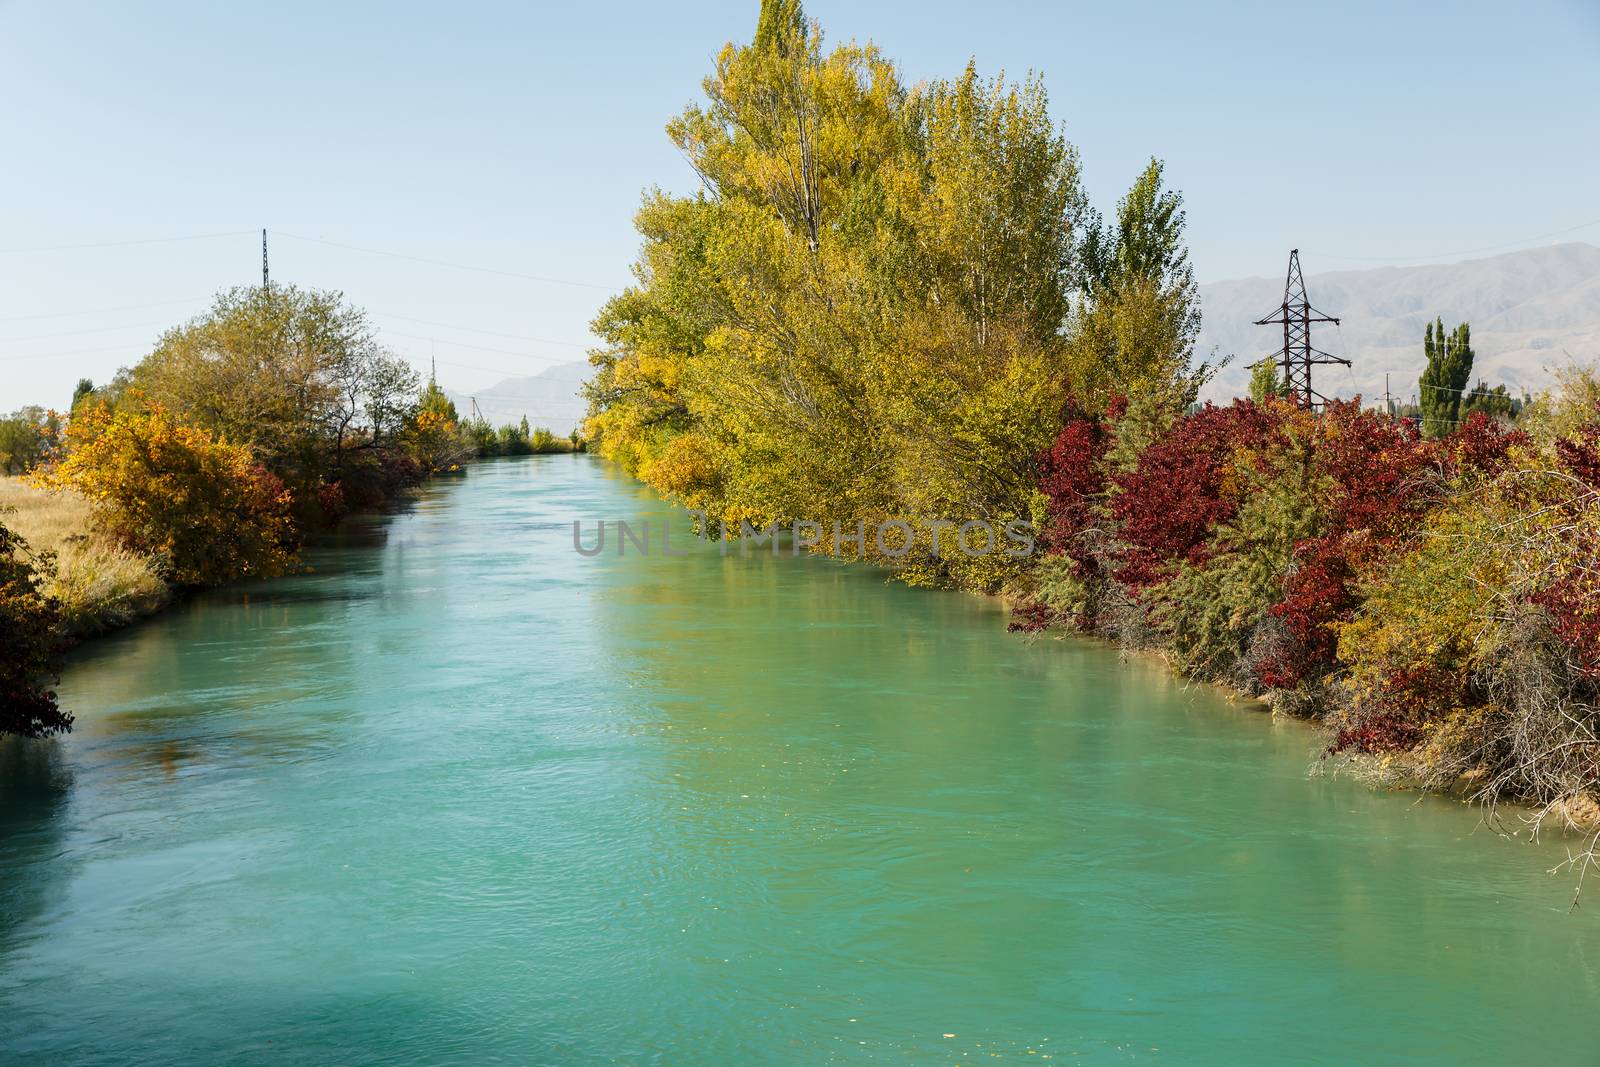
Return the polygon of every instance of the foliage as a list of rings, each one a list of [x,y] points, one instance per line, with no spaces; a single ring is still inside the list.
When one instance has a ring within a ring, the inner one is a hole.
[[[342,483],[363,498],[402,491],[416,479],[390,477],[415,434],[418,412],[432,398],[411,366],[381,348],[363,312],[347,304],[340,294],[276,284],[223,291],[207,313],[163,335],[153,352],[101,393],[115,406],[131,403],[161,406],[181,422],[210,432],[214,437],[249,447],[257,462],[289,488],[301,521],[333,517],[319,511],[324,485]],[[420,468],[424,457],[411,455]]]
[[[1252,372],[1248,387],[1248,397],[1259,404],[1271,398],[1282,398],[1286,396],[1285,385],[1279,380],[1278,365],[1273,359],[1264,359],[1253,365]]]
[[[1464,419],[1475,413],[1481,413],[1489,417],[1505,421],[1514,421],[1525,405],[1524,398],[1512,395],[1506,385],[1502,383],[1491,389],[1481,379],[1476,386],[1461,397],[1460,417]]]
[[[478,457],[513,456],[572,452],[577,450],[572,438],[557,437],[552,431],[542,427],[531,429],[525,415],[518,425],[503,425],[496,430],[484,419],[469,420],[461,425],[460,432],[463,443]]]
[[[1212,553],[1211,529],[1233,518],[1246,487],[1239,461],[1248,462],[1247,451],[1260,448],[1274,427],[1275,410],[1246,401],[1226,407],[1206,406],[1179,421],[1141,453],[1134,469],[1117,474],[1111,510],[1126,548],[1116,579],[1136,589],[1149,587],[1169,578],[1180,564],[1202,565]]]
[[[694,197],[648,194],[635,221],[644,241],[633,287],[604,306],[593,327],[605,346],[594,353],[587,432],[595,448],[656,487],[730,525],[802,519],[847,529],[894,518],[915,529],[911,551],[891,561],[869,544],[859,555],[890,565],[906,580],[993,589],[1019,577],[1019,564],[937,551],[939,524],[982,520],[996,526],[1033,515],[1040,461],[1059,431],[1071,395],[1098,412],[1120,388],[1167,397],[1193,388],[1185,375],[1198,316],[1179,196],[1164,187],[1161,163],[1152,161],[1105,228],[1087,210],[1076,151],[1051,121],[1043,83],[985,79],[971,63],[956,78],[910,87],[872,44],[828,48],[796,3],[767,0],[752,44],[724,47],[704,84],[706,100],[671,121],[667,132],[700,176],[704,189]]]
[[[221,583],[242,577],[281,574],[293,565],[297,535],[290,511],[291,497],[283,483],[258,463],[250,447],[217,440],[206,430],[180,422],[161,405],[126,404],[114,412],[105,404],[81,411],[68,424],[66,457],[37,478],[42,487],[79,491],[93,503],[100,523],[129,549],[157,558],[167,579],[181,585]]]
[[[1045,554],[1034,569],[1013,628],[1034,630],[1060,622],[1160,649],[1186,674],[1268,693],[1279,706],[1325,718],[1332,753],[1368,753],[1426,786],[1449,789],[1465,781],[1486,804],[1514,798],[1539,803],[1535,818],[1568,817],[1600,789],[1600,389],[1592,372],[1573,369],[1556,391],[1532,401],[1515,429],[1483,410],[1468,410],[1436,440],[1424,440],[1416,424],[1339,401],[1316,413],[1272,397],[1178,412],[1170,402],[1118,401],[1097,415],[1072,405],[1052,445],[1039,459]]]
[[[27,542],[4,523],[0,521],[0,737],[8,733],[35,738],[68,731],[73,717],[58,707],[54,693],[44,686],[60,670],[56,649],[58,637],[58,607],[44,590],[54,574],[54,559],[47,553],[31,553]]]
[[[0,419],[0,474],[21,474],[31,469],[47,455],[54,436],[59,433],[60,421],[56,414],[35,406],[28,406]]]
[[[1423,416],[1423,433],[1429,439],[1441,437],[1460,422],[1462,412],[1462,398],[1470,379],[1474,356],[1470,343],[1470,326],[1466,323],[1460,324],[1447,335],[1441,319],[1427,325],[1424,341],[1426,366],[1419,382],[1419,398]]]
[[[1185,218],[1179,193],[1162,188],[1164,164],[1153,158],[1118,207],[1116,222],[1100,227],[1092,212],[1083,242],[1081,287],[1086,301],[1073,326],[1074,383],[1081,395],[1092,398],[1108,391],[1133,398],[1188,376],[1193,343],[1200,326],[1198,291],[1183,240]],[[1210,369],[1202,367],[1197,373],[1203,377]]]

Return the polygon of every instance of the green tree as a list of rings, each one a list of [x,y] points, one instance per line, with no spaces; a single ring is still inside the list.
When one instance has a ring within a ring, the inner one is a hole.
[[[1279,380],[1277,363],[1271,358],[1257,362],[1253,366],[1248,395],[1254,402],[1261,403],[1271,397],[1282,397],[1283,387]]]
[[[1513,395],[1505,384],[1500,384],[1491,389],[1481,379],[1475,387],[1462,397],[1459,418],[1466,419],[1477,411],[1503,421],[1510,421],[1516,418],[1524,406],[1524,400],[1520,397]]]
[[[1073,327],[1075,391],[1091,401],[1110,391],[1128,394],[1147,392],[1171,395],[1182,407],[1192,400],[1199,381],[1191,388],[1172,388],[1188,374],[1200,321],[1198,291],[1185,242],[1185,217],[1180,193],[1163,188],[1164,164],[1153,158],[1118,205],[1116,221],[1102,225],[1092,217],[1083,242],[1081,285],[1084,306]]]
[[[19,474],[30,470],[45,457],[60,426],[60,421],[55,414],[36,406],[28,406],[0,419],[0,474]]]
[[[1423,414],[1423,431],[1426,437],[1437,438],[1449,433],[1460,421],[1463,395],[1470,380],[1474,356],[1470,343],[1470,324],[1462,323],[1446,334],[1441,318],[1426,328],[1424,343],[1427,365],[1419,381],[1419,399]]]
[[[74,390],[68,411],[76,411],[80,403],[94,392],[94,386],[92,380],[88,378],[80,378]]]
[[[446,393],[439,387],[436,381],[431,377],[420,394],[417,405],[417,413],[431,415],[450,423],[460,423],[456,406]]]
[[[31,553],[25,540],[0,521],[0,736],[15,734],[34,738],[68,731],[73,718],[58,707],[54,693],[45,686],[58,671],[59,613],[57,603],[43,592],[54,573],[54,559],[47,553]]]
[[[127,383],[186,423],[197,425],[231,442],[249,445],[261,462],[300,492],[340,466],[350,449],[393,437],[406,417],[417,378],[408,366],[382,350],[363,311],[344,302],[342,294],[275,284],[269,287],[239,287],[219,294],[209,312],[163,335],[153,352],[130,372]]]

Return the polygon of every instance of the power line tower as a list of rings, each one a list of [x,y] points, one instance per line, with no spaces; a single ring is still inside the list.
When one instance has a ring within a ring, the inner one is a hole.
[[[268,259],[267,238],[267,231],[264,227],[262,230],[262,284],[265,290],[269,285]]]
[[[1309,304],[1298,255],[1298,249],[1292,249],[1290,256],[1283,303],[1273,314],[1256,321],[1256,325],[1282,325],[1284,347],[1275,359],[1281,369],[1284,389],[1289,396],[1302,406],[1314,408],[1327,401],[1311,387],[1311,366],[1316,365],[1351,365],[1349,360],[1320,351],[1311,346],[1311,326],[1314,322],[1339,324],[1339,318],[1322,314]]]

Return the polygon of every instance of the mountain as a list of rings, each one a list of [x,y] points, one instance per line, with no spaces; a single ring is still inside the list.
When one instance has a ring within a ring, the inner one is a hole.
[[[586,361],[578,361],[549,368],[536,375],[507,379],[491,387],[470,394],[445,389],[463,419],[471,416],[473,398],[483,416],[494,426],[515,425],[525,416],[532,428],[547,428],[558,435],[565,435],[582,422],[587,407],[579,389],[593,369]]]
[[[1591,363],[1600,358],[1600,248],[1584,243],[1565,243],[1451,264],[1307,274],[1307,290],[1313,307],[1342,319],[1342,326],[1313,326],[1313,346],[1354,361],[1351,370],[1336,366],[1314,368],[1313,385],[1324,395],[1348,397],[1358,392],[1370,400],[1383,395],[1386,371],[1395,396],[1410,399],[1423,368],[1422,338],[1426,324],[1441,316],[1448,327],[1469,321],[1476,356],[1473,377],[1493,385],[1505,382],[1512,391],[1536,391],[1552,381],[1552,370],[1570,362]],[[1225,281],[1200,286],[1203,326],[1196,352],[1202,358],[1233,353],[1234,360],[1202,394],[1208,399],[1222,399],[1246,393],[1252,362],[1277,349],[1273,328],[1252,325],[1282,304],[1284,281],[1279,276]]]

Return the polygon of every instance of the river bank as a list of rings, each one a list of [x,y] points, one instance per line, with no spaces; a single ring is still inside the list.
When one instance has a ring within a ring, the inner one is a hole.
[[[165,608],[173,599],[173,591],[160,577],[155,559],[123,548],[95,528],[91,504],[79,494],[68,491],[54,493],[31,486],[22,477],[0,476],[0,520],[20,534],[34,552],[53,553],[57,571],[43,588],[61,607],[63,635],[72,643],[119,628]]]

